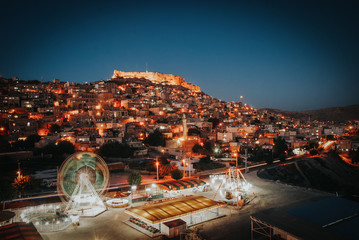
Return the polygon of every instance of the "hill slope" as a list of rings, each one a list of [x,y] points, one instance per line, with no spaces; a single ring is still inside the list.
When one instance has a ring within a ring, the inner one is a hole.
[[[285,111],[277,109],[268,109],[270,108],[263,109],[270,112],[279,113],[290,117],[304,120],[308,120],[310,116],[311,121],[312,120],[327,121],[342,121],[359,120],[359,105],[349,105],[351,106],[341,107],[334,107],[321,109],[317,110],[297,111]]]
[[[262,178],[281,182],[293,185],[312,188],[330,192],[337,192],[342,194],[357,195],[359,194],[359,175],[358,168],[346,164],[340,157],[333,155],[323,158],[318,158],[320,157],[299,160],[288,164],[271,167],[258,171],[258,176]]]

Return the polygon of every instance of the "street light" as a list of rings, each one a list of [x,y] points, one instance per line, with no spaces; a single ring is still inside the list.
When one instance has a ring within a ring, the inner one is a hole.
[[[132,186],[131,187],[131,205],[133,202],[133,194],[135,190],[136,192],[137,187],[138,186],[134,185]]]
[[[183,177],[185,177],[185,159],[182,160],[183,166]]]
[[[245,151],[245,173],[248,173],[248,167],[247,169],[248,159],[248,149],[246,146]]]
[[[159,163],[157,159],[156,163],[157,175],[157,182],[159,179],[159,171],[158,173]]]
[[[236,152],[235,151],[234,155],[236,158],[236,169],[238,169],[238,153]]]
[[[191,166],[191,162],[192,158],[190,156],[188,166],[189,177],[191,177],[191,172],[190,168]]]

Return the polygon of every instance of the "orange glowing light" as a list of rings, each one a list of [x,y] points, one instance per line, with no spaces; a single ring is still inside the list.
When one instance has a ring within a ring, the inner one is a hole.
[[[59,101],[55,101],[54,104],[54,106],[58,107],[59,105]]]
[[[113,107],[121,107],[121,102],[119,101],[115,101],[114,100]]]
[[[56,89],[52,91],[56,94],[62,94],[65,92],[61,89]]]
[[[4,131],[6,129],[4,127],[0,127],[0,131]]]
[[[99,129],[98,131],[100,136],[103,137],[104,135],[104,130],[103,129]]]
[[[95,108],[98,110],[102,109],[101,108],[101,104],[98,104],[98,106],[97,104]]]
[[[44,136],[48,135],[49,131],[48,129],[42,128],[44,129],[39,129],[38,132],[39,137],[40,136]]]

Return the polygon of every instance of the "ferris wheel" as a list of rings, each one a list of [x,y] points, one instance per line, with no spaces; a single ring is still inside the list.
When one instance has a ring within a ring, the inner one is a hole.
[[[63,163],[60,168],[58,172],[57,185],[58,193],[61,199],[66,202],[69,200],[83,180],[84,178],[91,186],[96,192],[99,197],[104,193],[109,182],[109,171],[107,165],[103,159],[96,154],[89,152],[78,152],[68,157]]]

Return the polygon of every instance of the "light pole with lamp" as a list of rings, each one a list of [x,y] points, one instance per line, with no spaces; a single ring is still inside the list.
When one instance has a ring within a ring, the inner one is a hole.
[[[185,162],[186,164],[185,159],[182,160],[183,166],[183,177],[185,177]]]
[[[133,194],[135,190],[136,192],[137,187],[138,186],[134,185],[132,186],[131,187],[131,204],[133,204]]]
[[[238,152],[235,152],[234,155],[236,158],[236,169],[238,169]]]
[[[159,163],[157,159],[156,163],[157,175],[157,181],[159,181],[159,170],[158,172],[159,168]]]
[[[247,163],[248,157],[248,149],[246,146],[245,151],[245,173],[248,173]]]
[[[192,161],[191,156],[188,161],[189,163],[188,162],[188,167],[189,179],[191,176],[191,169],[190,171],[191,163],[191,159]]]

